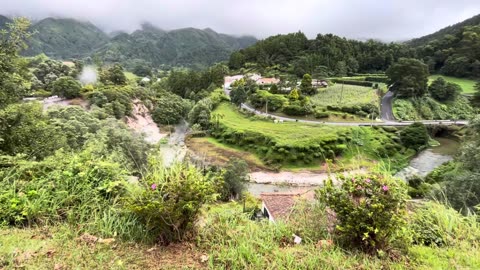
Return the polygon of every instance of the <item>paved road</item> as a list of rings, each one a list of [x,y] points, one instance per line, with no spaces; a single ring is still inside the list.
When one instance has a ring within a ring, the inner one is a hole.
[[[392,107],[392,103],[394,96],[393,92],[392,91],[388,91],[382,99],[381,104],[381,119],[384,121],[395,121],[395,116],[394,118]]]
[[[391,120],[393,121],[371,122],[328,122],[308,120],[304,120],[285,117],[269,114],[259,111],[244,103],[240,105],[244,109],[252,112],[258,115],[269,117],[279,120],[312,124],[320,124],[336,126],[407,126],[412,124],[415,122],[421,122],[427,125],[467,125],[469,121],[460,121],[438,120],[433,120],[411,121],[399,121]]]
[[[258,115],[269,117],[279,120],[294,122],[298,122],[312,124],[320,124],[336,126],[407,126],[412,124],[416,122],[421,122],[426,125],[468,125],[468,121],[462,120],[457,121],[443,120],[432,120],[410,121],[398,121],[394,118],[392,107],[392,103],[394,96],[393,91],[388,91],[382,99],[381,104],[381,122],[376,121],[368,122],[330,122],[307,120],[302,120],[293,118],[283,117],[275,115],[269,114],[259,111],[244,103],[241,104],[241,108],[252,112]],[[224,89],[225,93],[230,96],[230,90]]]

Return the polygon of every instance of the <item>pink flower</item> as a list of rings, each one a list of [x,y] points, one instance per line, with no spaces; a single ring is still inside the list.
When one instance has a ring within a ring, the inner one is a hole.
[[[156,190],[157,186],[156,184],[152,184],[151,187],[152,190]]]
[[[366,183],[371,183],[371,179],[366,179]]]
[[[383,191],[388,191],[389,189],[387,185],[385,185],[382,187]]]
[[[352,178],[352,182],[355,182],[355,178]]]

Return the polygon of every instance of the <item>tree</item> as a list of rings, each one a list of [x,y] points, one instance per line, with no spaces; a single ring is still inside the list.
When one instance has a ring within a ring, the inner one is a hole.
[[[417,122],[403,129],[400,133],[400,138],[402,143],[405,147],[413,149],[417,151],[421,150],[424,147],[428,145],[429,137],[426,127],[423,123]]]
[[[230,57],[228,65],[229,64],[230,69],[240,69],[245,63],[245,56],[240,52],[233,52]]]
[[[53,94],[69,99],[75,98],[80,96],[80,92],[82,87],[80,83],[73,78],[71,77],[66,76],[60,78],[53,83]]]
[[[274,84],[270,87],[269,92],[273,94],[277,94],[279,93],[278,86],[275,84]]]
[[[461,87],[457,84],[447,82],[441,77],[440,77],[435,80],[431,84],[428,89],[432,97],[439,101],[455,100],[461,92],[462,91]]]
[[[307,74],[304,74],[300,86],[300,90],[302,94],[307,95],[314,95],[316,94],[316,90],[312,85],[312,79],[311,75]]]
[[[27,81],[29,78],[29,73],[26,60],[20,56],[21,51],[27,48],[26,42],[32,34],[28,30],[30,26],[30,22],[24,18],[15,18],[12,23],[7,24],[7,30],[0,30],[0,109],[21,99],[26,92]]]
[[[178,124],[182,118],[186,115],[187,109],[187,105],[184,100],[180,97],[174,94],[168,94],[166,93],[156,101],[155,108],[153,111],[152,117],[155,122],[159,124],[164,124],[162,125],[170,124],[168,125]]]
[[[289,93],[288,98],[291,100],[297,100],[301,97],[300,96],[299,92],[297,88],[295,88]]]
[[[36,102],[34,103],[22,103],[9,105],[4,110],[0,110],[0,153],[11,155],[24,154],[33,159],[42,159],[54,153],[54,151],[63,147],[68,148],[67,142],[64,133],[53,125],[51,125],[43,113],[42,107],[40,103]]]
[[[391,84],[394,84],[393,90],[398,97],[421,97],[426,93],[429,73],[428,70],[428,66],[422,62],[416,59],[408,58],[400,58],[398,62],[394,64],[387,69],[386,73],[389,78]]]
[[[222,199],[226,201],[230,199],[238,199],[241,194],[245,191],[246,187],[246,183],[248,180],[248,174],[249,172],[248,165],[245,161],[240,159],[235,158],[230,160],[226,166],[223,176],[224,183],[222,193]]]
[[[230,92],[231,102],[238,106],[239,106],[247,100],[247,94],[244,86],[239,86],[237,87],[236,87]]]
[[[124,70],[122,66],[118,64],[113,65],[115,66],[110,67],[105,70],[101,69],[100,72],[100,81],[103,83],[107,84],[112,83],[115,85],[126,85],[127,83],[127,79],[124,73]]]

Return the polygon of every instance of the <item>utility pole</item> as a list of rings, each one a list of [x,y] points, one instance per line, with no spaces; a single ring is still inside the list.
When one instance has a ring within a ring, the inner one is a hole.
[[[341,97],[340,95],[340,105],[342,103],[343,99],[344,84],[344,80],[342,80]]]

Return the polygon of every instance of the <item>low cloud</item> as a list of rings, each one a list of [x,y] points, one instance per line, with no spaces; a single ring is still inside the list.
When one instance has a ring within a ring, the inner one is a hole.
[[[90,21],[107,31],[123,30],[129,32],[135,30],[144,22],[149,22],[165,30],[187,27],[205,28],[209,27],[219,32],[238,35],[249,34],[261,38],[280,33],[302,31],[312,38],[318,33],[331,33],[352,38],[376,38],[384,40],[402,40],[427,34],[480,13],[480,6],[477,0],[392,0],[388,1],[368,0],[361,1],[341,0],[246,0],[239,1],[225,0],[178,0],[174,1],[134,0],[24,0],[20,1],[0,0],[0,14],[26,16],[36,19],[52,16],[73,18]]]

